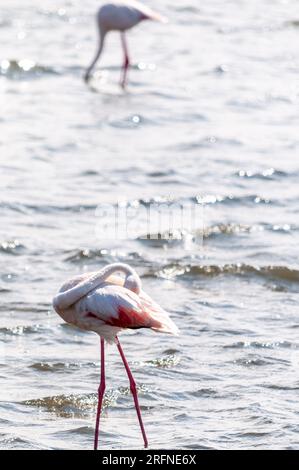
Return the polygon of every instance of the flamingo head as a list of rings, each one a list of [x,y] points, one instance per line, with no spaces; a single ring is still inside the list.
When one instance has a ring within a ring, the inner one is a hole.
[[[125,280],[124,287],[138,295],[140,294],[141,288],[141,281],[139,277],[132,275],[128,275]]]

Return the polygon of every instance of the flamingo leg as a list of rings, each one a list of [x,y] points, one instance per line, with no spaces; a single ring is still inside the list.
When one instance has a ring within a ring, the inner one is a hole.
[[[141,412],[139,404],[137,391],[136,384],[123,351],[119,341],[117,337],[116,338],[116,344],[118,349],[124,365],[129,379],[130,385],[130,389],[133,396],[134,401],[138,419],[140,427],[144,442],[144,447],[147,448],[148,446],[148,442],[143,423],[141,415]]]
[[[94,450],[97,450],[98,446],[99,427],[102,404],[103,399],[105,390],[105,357],[104,344],[104,340],[105,339],[101,338],[101,377],[100,384],[98,390],[98,402],[96,420],[95,430],[94,441]]]
[[[122,88],[125,88],[127,83],[127,76],[128,70],[130,63],[129,55],[128,54],[128,50],[125,33],[123,30],[121,33],[122,49],[123,47],[124,57],[124,61],[122,69],[122,75],[120,84]]]

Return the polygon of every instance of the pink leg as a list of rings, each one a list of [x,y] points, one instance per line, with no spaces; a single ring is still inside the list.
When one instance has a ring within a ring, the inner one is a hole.
[[[117,337],[116,338],[116,344],[123,362],[129,379],[130,385],[130,389],[133,396],[136,410],[140,427],[142,434],[144,442],[144,447],[147,448],[148,446],[148,442],[143,424],[141,414],[138,398],[136,386],[134,379],[123,351],[119,341]]]
[[[102,405],[103,398],[105,390],[105,360],[104,343],[104,339],[101,338],[101,378],[100,385],[98,389],[98,405],[97,409],[96,422],[94,440],[94,450],[97,450],[98,446],[99,427],[100,421],[100,417]]]
[[[124,55],[124,62],[122,70],[122,74],[121,83],[120,83],[122,88],[125,88],[127,83],[127,74],[130,63],[128,52],[127,44],[125,34],[125,32],[121,32],[121,36],[122,44]]]

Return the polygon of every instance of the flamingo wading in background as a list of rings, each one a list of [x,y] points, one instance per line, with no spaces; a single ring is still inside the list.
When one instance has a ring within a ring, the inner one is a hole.
[[[125,32],[144,20],[154,20],[162,22],[167,22],[167,20],[158,13],[134,0],[126,0],[128,1],[113,2],[105,4],[100,8],[97,14],[97,23],[99,30],[99,45],[95,57],[86,72],[84,78],[86,82],[88,82],[93,69],[103,50],[105,38],[108,32],[113,31],[120,31],[121,35],[121,41],[124,54],[124,61],[121,80],[121,86],[125,88],[127,81],[127,74],[130,63]]]
[[[138,399],[136,385],[118,338],[118,333],[125,329],[132,329],[149,328],[158,332],[178,334],[178,329],[167,313],[142,290],[140,277],[128,264],[116,263],[106,266],[100,271],[77,276],[65,283],[53,300],[53,306],[57,313],[68,323],[75,325],[84,330],[90,330],[98,333],[101,339],[101,379],[98,391],[98,402],[94,441],[94,450],[97,450],[101,409],[105,388],[105,353],[104,349],[105,341],[116,344],[128,376],[140,427],[144,442],[144,447],[149,446],[143,424]],[[124,274],[124,277],[120,276],[120,272]]]

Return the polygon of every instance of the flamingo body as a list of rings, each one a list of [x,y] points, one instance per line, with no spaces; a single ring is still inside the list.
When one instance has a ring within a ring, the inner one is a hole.
[[[104,340],[115,343],[118,349],[127,373],[130,383],[130,389],[132,393],[139,423],[143,438],[145,448],[148,443],[141,415],[136,386],[134,379],[117,336],[120,331],[127,329],[149,328],[156,331],[173,334],[178,334],[178,329],[165,311],[142,290],[141,281],[138,275],[130,266],[120,263],[116,263],[107,266],[100,271],[77,276],[65,283],[53,300],[53,306],[57,313],[67,322],[85,330],[93,331],[99,334],[101,338],[101,380],[98,392],[98,403],[94,442],[94,449],[97,450],[101,410],[105,389],[105,363]],[[125,273],[125,279],[114,273]]]
[[[125,1],[113,2],[102,5],[97,14],[97,20],[101,30],[106,32],[116,30],[125,31],[135,26],[143,20],[151,20],[165,22],[166,20],[163,16],[139,2],[131,0]]]
[[[107,32],[116,30],[123,31],[130,29],[146,18],[140,9],[132,7],[128,4],[128,5],[116,3],[110,3],[102,6],[99,10],[97,14],[97,18],[100,29]]]
[[[63,294],[68,295],[68,291],[77,287],[79,294],[81,285],[87,282],[92,278],[97,276],[97,273],[88,273],[88,274],[77,276],[63,285],[58,295],[54,298],[53,303],[54,307],[57,312],[65,321],[82,329],[96,332],[108,342],[113,342],[119,332],[125,329],[130,329],[149,328],[159,332],[174,334],[178,333],[177,327],[169,317],[166,311],[155,302],[140,288],[134,293],[134,283],[131,285],[127,284],[130,288],[124,287],[124,280],[119,276],[112,275],[98,285],[92,285],[90,291],[85,295],[79,298],[72,304],[66,307],[61,305],[61,301],[59,301],[59,294]]]

